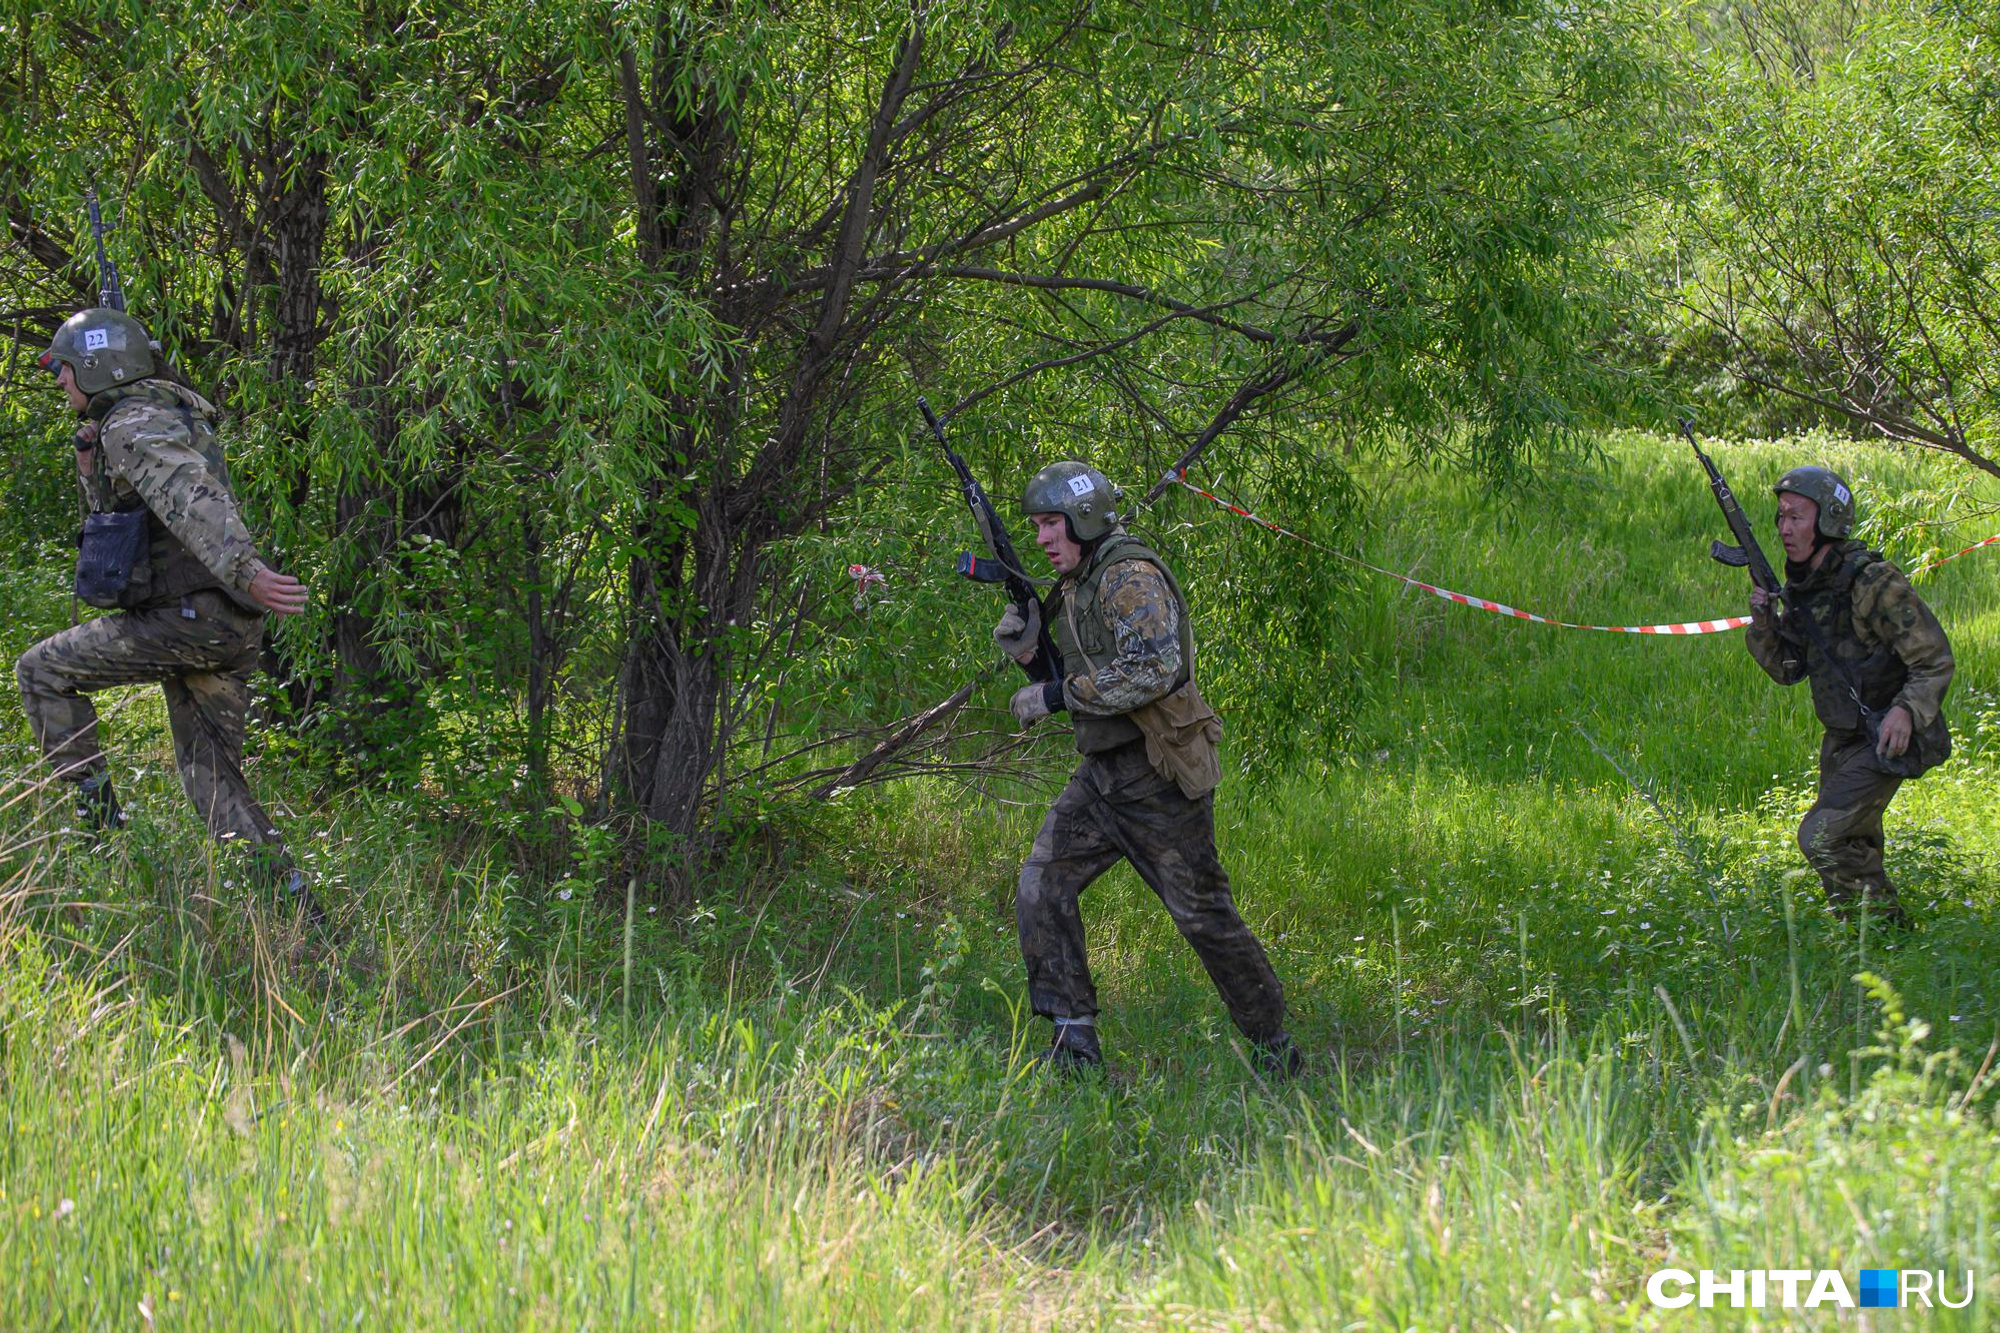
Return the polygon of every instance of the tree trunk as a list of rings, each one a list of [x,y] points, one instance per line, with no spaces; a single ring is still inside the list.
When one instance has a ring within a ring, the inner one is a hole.
[[[266,185],[275,187],[266,210],[251,222],[245,254],[246,278],[251,288],[266,287],[272,294],[265,359],[279,404],[277,418],[280,443],[292,461],[285,474],[285,498],[294,514],[304,508],[311,491],[310,434],[314,413],[313,396],[318,347],[323,336],[321,266],[329,213],[326,195],[326,155],[318,150],[295,156],[287,145],[272,149],[259,163]],[[267,637],[262,656],[264,668],[282,688],[296,714],[309,708],[316,688],[285,649]],[[336,628],[336,642],[365,643],[365,636]],[[284,565],[283,552],[274,552],[274,563]]]

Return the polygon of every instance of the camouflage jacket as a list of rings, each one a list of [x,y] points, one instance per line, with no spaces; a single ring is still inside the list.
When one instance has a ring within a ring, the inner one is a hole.
[[[1165,563],[1137,538],[1118,532],[1102,542],[1082,569],[1060,582],[1045,606],[1045,617],[1064,660],[1063,701],[1074,716],[1078,749],[1087,754],[1139,739],[1139,729],[1125,714],[1163,697],[1189,679],[1193,648],[1185,600]]]
[[[1788,564],[1784,616],[1757,615],[1745,636],[1749,651],[1767,674],[1784,686],[1810,679],[1816,712],[1828,730],[1859,730],[1862,721],[1840,670],[1827,660],[1794,616],[1810,616],[1825,644],[1860,685],[1863,699],[1872,710],[1904,706],[1919,731],[1937,720],[1954,671],[1953,653],[1939,622],[1894,563],[1850,539],[1836,544],[1820,566],[1805,571]]]
[[[102,392],[91,399],[86,414],[99,423],[95,474],[81,480],[87,505],[95,512],[144,508],[152,515],[151,558],[154,598],[172,598],[205,586],[242,594],[262,562],[233,494],[226,463],[211,423],[216,409],[197,393],[159,378]]]

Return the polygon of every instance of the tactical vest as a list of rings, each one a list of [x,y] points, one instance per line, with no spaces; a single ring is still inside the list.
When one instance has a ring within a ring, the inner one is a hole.
[[[1075,583],[1065,588],[1059,585],[1044,607],[1044,622],[1049,626],[1068,674],[1087,673],[1111,662],[1118,655],[1115,631],[1098,605],[1104,573],[1118,562],[1141,558],[1162,574],[1176,603],[1181,662],[1174,688],[1190,681],[1195,647],[1187,601],[1167,564],[1141,540],[1127,533],[1116,533],[1101,541]],[[1127,715],[1100,717],[1071,713],[1076,747],[1083,754],[1101,753],[1143,738],[1139,726]]]
[[[132,585],[119,604],[127,610],[151,610],[172,605],[191,593],[214,589],[223,591],[246,610],[261,610],[227,587],[193,554],[130,486],[107,477],[101,449],[89,488],[91,509],[96,512],[132,512],[144,509],[147,515],[147,556],[144,566],[135,569]],[[195,450],[202,455],[214,477],[227,490],[230,485],[226,463],[207,412],[199,411],[169,382],[150,380],[105,391],[91,399],[87,413],[99,423],[100,439],[124,406],[144,402],[164,407],[179,415]]]
[[[1852,588],[1862,572],[1885,557],[1853,541],[1840,555],[1836,569],[1786,587],[1787,606],[1797,606],[1817,624],[1822,639],[1856,683],[1863,702],[1872,710],[1888,709],[1908,678],[1908,668],[1887,643],[1871,649],[1861,640],[1854,623]],[[1860,731],[1864,725],[1846,680],[1803,630],[1791,631],[1796,645],[1803,649],[1816,715],[1828,730]]]

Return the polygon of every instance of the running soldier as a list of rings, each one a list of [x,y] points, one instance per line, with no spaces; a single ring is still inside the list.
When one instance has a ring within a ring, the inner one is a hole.
[[[61,780],[74,785],[79,819],[96,830],[115,830],[124,820],[98,740],[97,715],[88,694],[111,687],[159,681],[165,694],[179,775],[189,798],[219,842],[249,847],[254,868],[276,884],[316,923],[325,916],[272,820],[251,794],[241,767],[247,708],[266,614],[296,615],[308,604],[306,586],[264,564],[239,510],[213,426],[214,406],[166,376],[147,330],[123,311],[102,307],[86,310],[64,322],[38,364],[53,373],[82,422],[75,433],[76,463],[88,513],[78,567],[78,596],[115,611],[44,639],[21,656],[15,668],[26,713],[42,750]]]
[[[1194,646],[1186,600],[1165,561],[1125,529],[1114,508],[1122,496],[1099,471],[1079,462],[1057,462],[1039,471],[1025,488],[1023,510],[1034,522],[1038,544],[1060,576],[1050,595],[1027,618],[1011,605],[993,635],[1005,652],[1031,666],[1045,616],[1062,661],[1062,680],[1023,686],[1013,697],[1010,710],[1024,727],[1057,711],[1070,711],[1081,761],[1049,813],[1018,876],[1017,922],[1033,1010],[1056,1025],[1044,1061],[1065,1070],[1100,1065],[1103,1057],[1095,1030],[1097,999],[1087,960],[1078,899],[1087,885],[1124,858],[1159,897],[1203,964],[1265,1072],[1290,1075],[1302,1068],[1302,1055],[1285,1029],[1282,987],[1261,946],[1237,911],[1214,841],[1213,790],[1219,779],[1219,719],[1201,698],[1193,678]]]

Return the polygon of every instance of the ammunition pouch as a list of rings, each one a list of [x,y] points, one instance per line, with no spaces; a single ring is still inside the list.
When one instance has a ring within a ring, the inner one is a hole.
[[[1871,745],[1866,764],[1878,772],[1907,779],[1919,777],[1947,759],[1952,751],[1949,728],[1942,711],[1927,726],[1914,728],[1907,748],[1895,758],[1884,758],[1873,748],[1878,745],[1882,720],[1887,712],[1864,707],[1859,710],[1861,723]]]
[[[92,606],[107,609],[136,606],[151,594],[149,511],[140,508],[88,513],[77,541],[79,546],[74,588],[77,598]]]
[[[1187,603],[1175,577],[1162,559],[1141,541],[1127,534],[1117,533],[1103,541],[1089,557],[1082,576],[1072,588],[1059,588],[1055,596],[1061,600],[1061,616],[1044,608],[1055,629],[1056,646],[1064,671],[1093,671],[1116,656],[1115,635],[1098,607],[1099,581],[1104,571],[1121,560],[1140,559],[1152,565],[1166,581],[1180,616],[1179,637],[1182,660],[1175,695],[1187,690],[1202,710],[1208,708],[1192,690],[1194,643]],[[1103,717],[1071,713],[1076,750],[1082,754],[1099,754],[1146,738],[1150,757],[1156,743],[1140,724],[1140,710]],[[1162,734],[1170,732],[1179,722],[1172,718],[1161,722]],[[1161,699],[1146,708],[1158,708],[1167,702]],[[1183,705],[1168,705],[1170,712]]]

